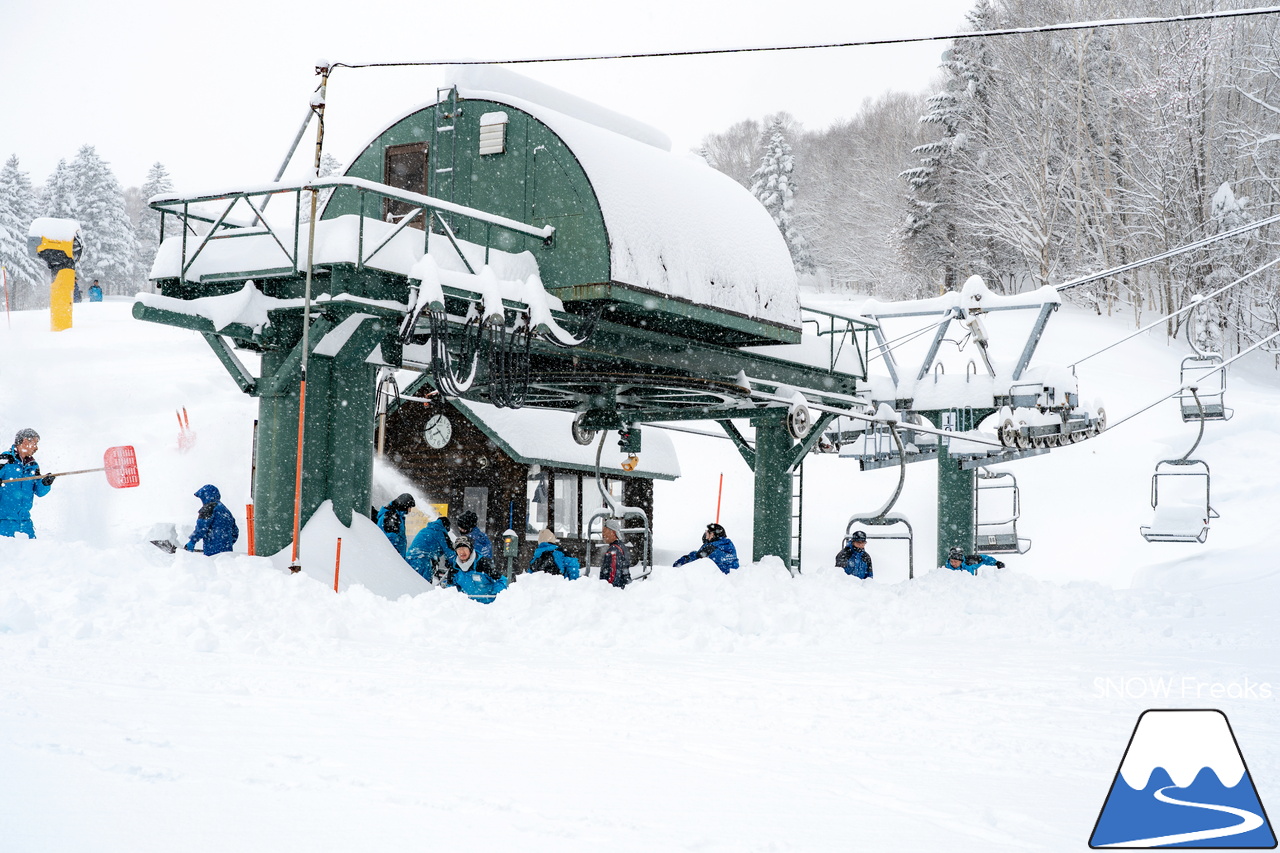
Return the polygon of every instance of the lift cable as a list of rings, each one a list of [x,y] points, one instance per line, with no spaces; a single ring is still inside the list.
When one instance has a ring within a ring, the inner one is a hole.
[[[1061,291],[1122,273],[1158,261],[1167,259],[1211,244],[1218,241],[1231,238],[1265,226],[1280,221],[1280,213],[1207,238],[1196,242],[1172,249],[1160,254],[1152,256],[1117,267],[1084,276],[1055,286],[1054,290]]]
[[[1275,338],[1280,337],[1280,331],[1277,331],[1218,365],[1207,370],[1189,382],[1181,385],[1173,391],[1163,396],[1146,406],[1113,423],[1108,427],[1109,431],[1171,398],[1193,388],[1198,388],[1199,381],[1222,371],[1232,363],[1255,350]]]
[[[1068,366],[1072,368],[1125,342],[1183,313],[1191,311],[1207,300],[1215,297],[1229,289],[1257,275],[1280,262],[1280,256],[1220,288],[1193,301],[1189,304],[1166,315],[1091,354],[1084,356]]]
[[[332,67],[358,68],[493,65],[512,65],[544,63],[720,55],[878,46],[1068,31],[1126,26],[1177,23],[1254,16],[1280,13],[1280,5],[1236,10],[1221,10],[1183,15],[1141,18],[1137,17],[1008,28],[923,36],[874,39],[842,42],[746,47],[587,55],[577,55],[481,60],[476,59],[361,63],[334,63]]]

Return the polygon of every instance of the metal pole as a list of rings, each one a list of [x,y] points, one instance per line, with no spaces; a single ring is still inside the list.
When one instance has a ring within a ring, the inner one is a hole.
[[[317,203],[317,192],[313,186],[311,192],[308,251],[304,297],[304,311],[302,333],[301,376],[299,388],[299,413],[295,483],[294,520],[292,559],[290,567],[292,572],[300,572],[299,549],[301,505],[303,478],[307,367],[309,354],[309,334]],[[316,71],[321,77],[321,82],[312,99],[311,107],[317,118],[316,142],[312,181],[318,177],[322,153],[325,101],[327,93],[327,81],[332,66],[323,60],[317,63]]]

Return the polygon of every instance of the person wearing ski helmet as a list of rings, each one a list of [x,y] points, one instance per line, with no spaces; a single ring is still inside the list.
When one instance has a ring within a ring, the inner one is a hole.
[[[196,543],[203,540],[204,544],[203,552],[207,557],[231,551],[239,535],[238,527],[232,514],[220,500],[220,492],[213,484],[205,484],[193,494],[203,503],[198,513],[196,526],[184,549],[194,553]]]
[[[35,498],[47,495],[56,475],[40,476],[40,468],[34,456],[41,438],[34,429],[24,428],[17,432],[12,447],[0,455],[0,481],[19,480],[0,484],[0,535],[16,538],[16,533],[23,533],[30,539],[36,538],[30,512]]]
[[[490,539],[483,531],[478,528],[478,518],[477,513],[471,510],[465,510],[456,518],[456,526],[459,534],[470,538],[477,556],[492,560],[494,556],[492,543]]]
[[[735,546],[727,536],[725,528],[718,523],[713,522],[707,525],[702,536],[702,544],[699,548],[680,558],[673,563],[676,568],[698,559],[707,558],[711,559],[723,574],[728,574],[733,570],[739,568],[739,562]]]
[[[446,558],[448,568],[441,586],[454,587],[467,594],[472,600],[485,604],[492,603],[498,594],[509,586],[506,577],[496,569],[491,559],[479,556],[474,550],[472,540],[466,536],[459,536],[454,543],[455,552]]]
[[[413,495],[403,492],[378,511],[377,524],[400,555],[404,558],[407,547],[406,524],[408,512],[417,505]]]
[[[453,549],[450,538],[450,521],[448,517],[441,515],[420,530],[407,550],[405,557],[412,568],[428,581],[433,583],[443,579],[447,570],[447,558],[452,555]]]
[[[976,576],[977,571],[980,566],[993,566],[999,569],[1005,568],[1005,564],[988,555],[982,554],[965,555],[961,548],[955,547],[950,549],[944,568],[958,571],[965,571]]]
[[[844,542],[836,558],[836,566],[842,568],[846,574],[861,579],[871,579],[873,575],[873,563],[870,553],[865,550],[867,538],[865,532],[856,529]]]

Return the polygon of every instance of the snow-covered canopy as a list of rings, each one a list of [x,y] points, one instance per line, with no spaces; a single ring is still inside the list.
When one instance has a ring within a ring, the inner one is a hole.
[[[598,439],[587,446],[580,445],[572,439],[571,426],[576,413],[555,410],[526,408],[515,410],[456,398],[450,401],[516,461],[525,464],[538,464],[574,470],[594,471]],[[673,480],[680,476],[680,466],[671,437],[661,430],[651,428],[642,430],[642,451],[638,454],[639,464],[633,472],[624,471],[620,464],[627,456],[618,451],[615,440],[608,436],[601,457],[602,470],[610,477],[630,477]]]
[[[654,138],[652,130],[613,112],[499,68],[467,67],[454,71],[453,80],[461,97],[505,103],[532,115],[555,132],[580,162],[592,185],[609,235],[612,279],[625,285],[792,328],[800,326],[797,278],[784,240],[766,211],[748,191],[695,156],[671,154],[668,142]]]

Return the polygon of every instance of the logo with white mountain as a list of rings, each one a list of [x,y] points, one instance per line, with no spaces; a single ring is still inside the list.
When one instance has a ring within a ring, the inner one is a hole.
[[[1197,848],[1274,849],[1278,844],[1226,716],[1219,710],[1147,710],[1140,716],[1089,842],[1091,848],[1149,849],[1170,847]]]

